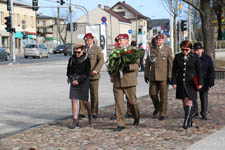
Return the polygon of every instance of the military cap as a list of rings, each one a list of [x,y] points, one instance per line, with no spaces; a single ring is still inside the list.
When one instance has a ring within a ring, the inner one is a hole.
[[[84,34],[86,35],[82,38],[85,40],[92,38],[93,40],[94,36],[90,33],[86,33],[88,34]]]
[[[119,34],[116,38],[117,40],[124,39],[129,39],[129,38],[128,34]]]
[[[160,34],[156,35],[155,39],[164,39],[164,35],[163,34]]]

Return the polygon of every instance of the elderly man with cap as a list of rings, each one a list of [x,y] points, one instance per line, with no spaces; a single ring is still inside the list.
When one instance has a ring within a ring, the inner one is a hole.
[[[133,64],[129,64],[126,68],[126,69],[115,72],[114,72],[110,75],[111,79],[111,82],[113,82],[113,89],[115,101],[116,110],[117,128],[115,128],[115,131],[120,131],[124,129],[125,129],[124,106],[123,108],[124,102],[124,95],[125,95],[131,107],[131,112],[132,116],[134,119],[133,125],[134,125],[138,126],[139,124],[140,118],[139,109],[137,101],[136,92],[137,78],[138,74],[139,66],[138,62]],[[117,36],[118,42],[118,44],[120,48],[128,49],[129,40],[129,36],[126,34],[120,34]]]
[[[103,52],[100,47],[94,44],[94,36],[90,33],[86,33],[88,34],[85,34],[84,38],[87,49],[88,57],[90,58],[91,66],[91,72],[89,77],[90,83],[90,88],[91,106],[91,112],[92,110],[93,119],[96,119],[98,114],[98,105],[99,101],[98,96],[98,90],[99,86],[100,72],[102,67],[104,63],[104,59]],[[80,104],[80,114],[79,116],[80,118],[85,117],[86,112],[85,109],[84,105],[81,103]]]
[[[168,84],[171,84],[172,80],[171,81],[172,75],[172,58],[173,60],[172,52],[171,48],[165,45],[164,44],[164,36],[163,34],[159,34],[155,37],[156,43],[156,47],[150,50],[150,56],[147,56],[146,61],[144,75],[145,81],[146,83],[150,82],[149,91],[150,96],[153,102],[154,108],[153,116],[157,115],[159,112],[159,120],[163,120],[166,118],[167,114],[167,110],[168,92]],[[159,99],[159,95],[160,93],[160,97]]]
[[[208,91],[213,85],[214,87],[214,65],[212,60],[211,57],[204,53],[204,50],[200,42],[198,42],[194,44],[194,52],[199,56],[203,73],[203,86],[199,91],[200,98],[201,104],[201,111],[200,113],[202,117],[202,119],[207,120],[208,101]],[[198,107],[197,100],[193,101],[194,112],[192,113],[193,117],[198,116]]]

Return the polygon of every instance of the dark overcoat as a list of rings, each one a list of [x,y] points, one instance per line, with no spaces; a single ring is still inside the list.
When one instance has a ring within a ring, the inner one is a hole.
[[[177,85],[176,92],[176,98],[179,99],[184,99],[184,91],[185,89],[188,95],[191,100],[196,99],[197,99],[197,89],[194,82],[194,76],[197,75],[198,79],[198,83],[199,85],[203,85],[203,78],[201,68],[200,60],[197,55],[196,55],[191,52],[190,51],[185,60],[185,57],[183,53],[176,54],[175,57],[173,64],[172,75],[172,79],[173,85]]]
[[[200,58],[201,65],[203,74],[203,88],[199,91],[203,92],[209,90],[209,87],[212,87],[214,84],[214,65],[212,60],[210,56],[209,56],[204,53],[203,52]]]

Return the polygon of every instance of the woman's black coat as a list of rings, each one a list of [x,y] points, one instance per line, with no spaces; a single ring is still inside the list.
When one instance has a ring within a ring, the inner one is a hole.
[[[85,53],[79,58],[78,58],[74,55],[71,57],[70,57],[67,68],[67,74],[68,78],[70,81],[71,83],[73,80],[77,80],[80,84],[86,80],[88,80],[90,73],[91,64],[90,63],[90,59],[88,58],[86,53]]]
[[[203,78],[201,69],[200,60],[197,55],[196,55],[191,52],[190,51],[185,60],[185,57],[183,53],[176,54],[175,57],[173,64],[172,75],[172,81],[173,85],[177,85],[176,92],[176,98],[179,99],[184,99],[184,92],[185,88],[188,95],[191,100],[196,99],[197,99],[197,89],[194,82],[194,76],[197,75],[198,79],[198,83],[199,85],[203,85]]]

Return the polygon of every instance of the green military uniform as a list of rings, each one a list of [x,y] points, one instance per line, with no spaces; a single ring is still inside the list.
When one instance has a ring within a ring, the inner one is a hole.
[[[160,48],[150,49],[150,56],[147,56],[145,67],[145,69],[144,76],[150,80],[150,84],[149,93],[153,102],[153,103],[155,110],[160,112],[160,114],[159,115],[164,117],[167,116],[167,110],[168,90],[168,84],[167,82],[168,78],[172,78],[172,50],[168,46],[164,45]],[[158,95],[160,92],[160,100],[158,96]]]
[[[101,48],[94,44],[92,46],[88,48],[87,53],[88,51],[88,57],[90,58],[91,64],[91,72],[95,70],[98,73],[95,75],[90,75],[89,80],[90,78],[90,89],[91,105],[92,115],[98,115],[98,101],[99,103],[98,95],[98,91],[100,75],[100,71],[104,63],[104,58],[103,53],[101,49]],[[86,110],[83,104],[84,103],[80,103],[80,113],[81,115],[85,115],[86,114]]]
[[[136,94],[137,77],[138,75],[139,65],[137,64],[130,64],[129,67],[129,72],[123,72],[123,76],[121,76],[119,71],[112,74],[113,82],[113,89],[115,101],[116,109],[117,122],[118,126],[122,126],[123,127],[125,126],[124,111],[124,94],[125,94],[130,105],[132,117],[135,119],[139,119],[140,117],[139,111]]]

